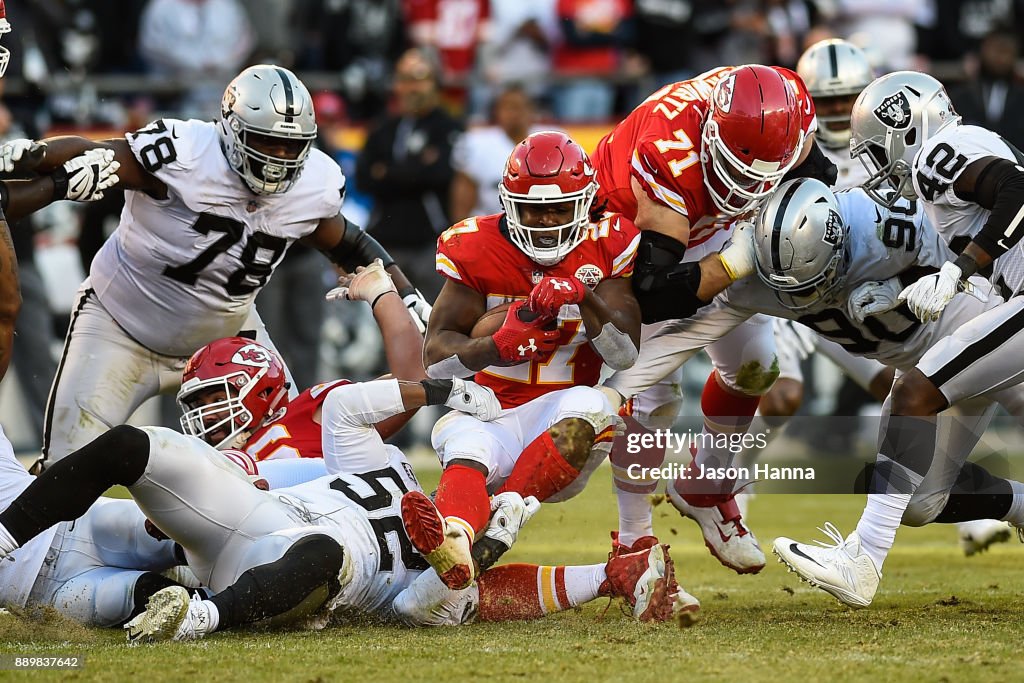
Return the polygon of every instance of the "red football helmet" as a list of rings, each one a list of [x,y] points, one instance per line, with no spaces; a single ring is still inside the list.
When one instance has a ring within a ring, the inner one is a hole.
[[[801,113],[794,85],[773,68],[759,65],[745,65],[736,68],[715,84],[702,134],[701,160],[704,168],[705,184],[715,204],[722,213],[733,216],[745,213],[772,192],[799,156],[804,138]]]
[[[248,436],[288,402],[288,385],[283,364],[274,352],[246,338],[231,337],[215,341],[194,353],[186,365],[177,399],[183,411],[181,426],[185,433],[201,438],[217,448],[241,448]],[[199,402],[202,397],[215,390],[223,390],[225,398],[204,404]]]
[[[508,159],[498,191],[505,212],[511,241],[532,260],[540,265],[551,266],[561,261],[585,238],[592,204],[597,191],[596,173],[586,152],[565,133],[557,131],[542,131],[530,135],[516,146]],[[546,227],[525,226],[521,220],[520,204],[562,203],[574,202],[574,217],[569,223]],[[557,231],[557,239],[549,234]]]
[[[11,31],[11,27],[6,17],[6,10],[4,0],[0,0],[0,36]],[[0,46],[0,77],[2,77],[6,71],[10,58],[10,52],[8,48]]]

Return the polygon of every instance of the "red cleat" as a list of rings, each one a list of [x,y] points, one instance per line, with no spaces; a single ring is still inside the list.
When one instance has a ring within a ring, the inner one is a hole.
[[[427,561],[446,585],[454,590],[468,587],[475,578],[474,565],[471,553],[472,540],[467,530],[460,523],[450,523],[442,517],[433,502],[425,495],[417,490],[404,495],[401,502],[401,512],[406,534],[415,548]]]
[[[667,621],[674,618],[683,619],[684,613],[691,618],[699,608],[699,602],[679,587],[675,579],[673,563],[668,552],[668,546],[657,544],[647,549],[611,557],[606,566],[606,580],[600,588],[600,595],[623,597],[631,607],[634,618],[640,621]]]

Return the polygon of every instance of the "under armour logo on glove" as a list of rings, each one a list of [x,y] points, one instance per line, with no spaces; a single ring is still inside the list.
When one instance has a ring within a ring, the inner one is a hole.
[[[577,278],[561,278],[545,277],[535,285],[528,300],[528,306],[539,315],[556,319],[562,306],[579,304],[583,299],[587,290],[585,285]]]
[[[530,338],[527,345],[518,345],[519,357],[525,357],[528,351],[532,354],[537,352],[538,348],[535,343],[535,338]]]

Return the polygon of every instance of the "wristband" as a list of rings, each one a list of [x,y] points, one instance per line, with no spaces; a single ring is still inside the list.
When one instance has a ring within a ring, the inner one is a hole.
[[[50,176],[54,186],[52,197],[52,201],[58,201],[63,199],[67,196],[68,186],[68,173],[64,167],[60,165]]]
[[[979,267],[976,261],[968,255],[962,253],[955,259],[954,264],[960,269],[961,273],[960,280],[965,282],[969,277],[977,272]]]
[[[419,382],[424,387],[427,405],[442,405],[446,403],[453,389],[453,380],[449,379],[426,379]]]

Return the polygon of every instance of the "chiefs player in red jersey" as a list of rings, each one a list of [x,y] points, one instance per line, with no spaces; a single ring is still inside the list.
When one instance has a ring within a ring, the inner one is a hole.
[[[677,411],[679,367],[654,354],[648,341],[671,332],[671,320],[691,317],[733,281],[753,271],[745,220],[785,177],[812,175],[834,181],[834,168],[811,142],[816,125],[813,103],[798,75],[780,67],[749,65],[713,70],[691,80],[667,85],[651,95],[598,144],[594,159],[607,207],[633,218],[642,233],[633,281],[645,324],[640,357],[632,369],[617,374],[606,383],[627,397],[639,394],[634,404],[637,418],[647,425],[670,426]],[[760,397],[770,387],[778,372],[770,326],[753,320],[726,336],[711,322],[696,329],[702,337],[677,340],[688,347],[706,348],[715,366],[702,395],[706,438],[694,456],[696,464],[726,466],[731,455],[727,448],[715,447],[721,434],[747,431]],[[726,565],[742,573],[758,572],[764,565],[764,554],[743,522],[729,486],[724,485],[722,495],[700,495],[681,484],[673,487],[671,500],[681,512],[699,522],[708,547]],[[659,482],[630,480],[624,475],[632,461],[619,451],[612,455],[620,508],[620,542],[627,547],[652,533],[648,496]]]
[[[403,516],[411,540],[451,587],[466,585],[474,578],[468,548],[487,521],[489,493],[509,490],[544,501],[567,497],[582,487],[590,470],[608,453],[614,409],[605,393],[594,388],[603,362],[619,370],[630,366],[636,359],[641,315],[630,284],[639,232],[628,218],[595,209],[596,173],[585,151],[563,132],[545,131],[530,135],[512,150],[499,189],[504,213],[470,218],[445,231],[438,240],[437,269],[447,279],[433,309],[423,351],[431,377],[469,376],[494,390],[505,410],[496,420],[486,423],[452,413],[436,424],[432,439],[444,467],[435,502],[410,493],[403,502]],[[470,333],[486,310],[513,301],[500,328],[490,336],[471,338]],[[538,317],[528,323],[520,318],[525,308]]]

